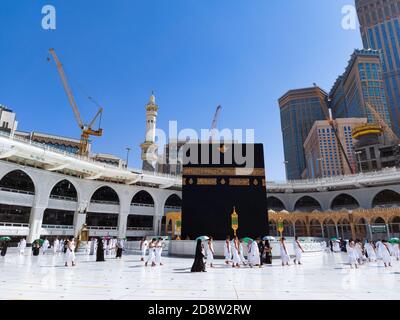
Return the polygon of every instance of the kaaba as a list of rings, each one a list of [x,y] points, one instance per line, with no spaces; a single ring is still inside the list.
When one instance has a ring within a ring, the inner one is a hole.
[[[199,236],[208,235],[217,240],[224,240],[228,235],[232,237],[234,233],[231,216],[234,210],[238,216],[238,227],[236,232],[239,237],[260,237],[268,234],[267,200],[266,194],[263,144],[219,143],[188,143],[183,148],[182,153],[183,157],[182,228],[182,235],[183,239],[187,238],[194,239]]]

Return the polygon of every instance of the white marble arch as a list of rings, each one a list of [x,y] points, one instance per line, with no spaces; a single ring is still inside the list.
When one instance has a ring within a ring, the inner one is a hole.
[[[153,222],[153,230],[154,234],[159,234],[161,227],[161,220],[164,213],[165,202],[170,195],[176,194],[181,198],[181,191],[132,185],[120,184],[117,183],[85,179],[40,169],[0,160],[0,176],[1,178],[11,171],[20,170],[27,174],[31,179],[35,188],[35,193],[33,197],[32,206],[29,224],[30,226],[27,241],[30,243],[40,236],[42,222],[45,209],[49,206],[50,193],[56,184],[63,180],[67,180],[76,188],[78,199],[76,206],[74,220],[75,234],[86,219],[86,215],[85,211],[90,210],[90,200],[95,191],[103,186],[111,187],[117,194],[119,198],[119,208],[115,212],[118,216],[118,236],[125,238],[127,218],[131,210],[131,200],[136,193],[142,190],[147,191],[152,197],[154,201]],[[107,206],[106,204],[96,204],[96,206]],[[107,212],[107,207],[100,211]]]

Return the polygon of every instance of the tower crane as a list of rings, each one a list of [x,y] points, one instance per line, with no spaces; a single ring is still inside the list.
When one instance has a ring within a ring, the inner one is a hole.
[[[399,143],[400,139],[399,138],[393,131],[387,123],[382,117],[376,110],[369,102],[366,102],[366,106],[371,113],[378,125],[380,125],[391,141],[391,142],[395,143]]]
[[[217,107],[212,121],[210,130],[211,134],[210,138],[210,142],[214,140],[213,138],[214,136],[214,131],[217,127],[217,124],[218,118],[222,108],[219,104]]]
[[[326,119],[331,127],[332,130],[334,134],[336,142],[339,147],[339,153],[340,159],[344,158],[347,166],[351,173],[351,174],[355,174],[355,170],[351,164],[347,154],[340,139],[335,122],[333,118],[331,110],[327,105],[325,100],[323,100],[320,96],[320,101],[321,105],[326,106],[323,109]]]
[[[96,130],[93,130],[92,127],[99,116],[101,117],[103,110],[101,106],[92,120],[89,124],[85,124],[82,120],[80,113],[67,80],[63,67],[55,52],[55,51],[52,47],[49,52],[53,58],[56,64],[58,72],[62,81],[64,89],[67,95],[70,104],[73,110],[76,121],[82,133],[81,134],[79,154],[84,156],[88,156],[89,152],[89,136],[102,136],[103,131],[100,127]],[[50,60],[50,58],[47,59]]]

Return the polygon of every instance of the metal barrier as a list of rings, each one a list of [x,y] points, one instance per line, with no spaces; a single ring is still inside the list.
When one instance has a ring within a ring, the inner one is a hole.
[[[102,226],[88,226],[87,228],[90,230],[118,230],[118,227]]]
[[[52,225],[44,224],[43,223],[42,228],[47,229],[66,229],[73,230],[74,228],[74,226],[72,225]]]
[[[127,231],[151,231],[154,229],[151,227],[129,227],[128,226]]]
[[[50,197],[51,199],[62,200],[68,201],[77,202],[77,198],[68,197],[64,196],[54,195],[50,195]]]
[[[131,206],[135,206],[150,207],[154,207],[154,204],[137,203],[131,203]]]
[[[4,222],[0,222],[0,226],[4,226],[17,227],[29,227],[29,224],[25,223],[14,223]]]
[[[4,187],[0,187],[0,191],[3,191],[10,192],[23,194],[34,195],[35,193],[30,191],[20,190]]]

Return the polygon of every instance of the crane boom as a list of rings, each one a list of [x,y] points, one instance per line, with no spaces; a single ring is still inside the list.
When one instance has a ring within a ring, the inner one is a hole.
[[[325,101],[320,97],[320,102],[322,106],[326,106],[323,109],[323,111],[327,120],[330,125],[335,137],[337,144],[339,147],[339,155],[343,156],[345,160],[347,166],[352,174],[355,174],[355,171],[351,164],[345,149],[340,138],[338,134],[337,129],[335,126],[335,122],[329,111],[330,111]]]
[[[56,54],[54,49],[50,49],[49,52],[52,56],[55,62],[65,90],[69,101],[74,113],[75,118],[81,131],[81,137],[79,150],[79,154],[84,156],[88,156],[90,147],[89,140],[89,136],[102,136],[103,131],[100,127],[98,130],[94,130],[91,128],[94,123],[98,117],[102,114],[103,110],[101,106],[91,122],[87,125],[82,121],[77,105],[73,96],[72,91],[68,84],[65,73],[63,69],[62,65]],[[50,60],[50,58],[47,59]]]
[[[211,130],[216,129],[217,125],[218,118],[222,107],[219,105],[218,105],[215,113],[214,116],[211,126]]]
[[[98,117],[98,116],[102,114],[103,110],[103,108],[100,108],[95,116],[88,126],[88,129],[91,129],[92,126]]]
[[[80,115],[79,111],[72,93],[72,91],[68,84],[65,73],[64,71],[61,63],[53,48],[52,47],[49,51],[49,52],[52,56],[55,62],[64,87],[66,93],[69,101],[74,113],[74,115],[79,127],[84,130],[84,125]]]
[[[372,114],[375,119],[378,123],[384,130],[384,131],[392,141],[393,142],[397,143],[400,139],[399,138],[393,131],[390,127],[382,117],[376,110],[369,102],[366,102],[366,105],[368,109]]]
[[[221,106],[219,105],[218,105],[215,112],[211,125],[210,132],[210,142],[214,141],[215,135],[215,130],[217,127],[217,123],[219,115],[221,110]]]

